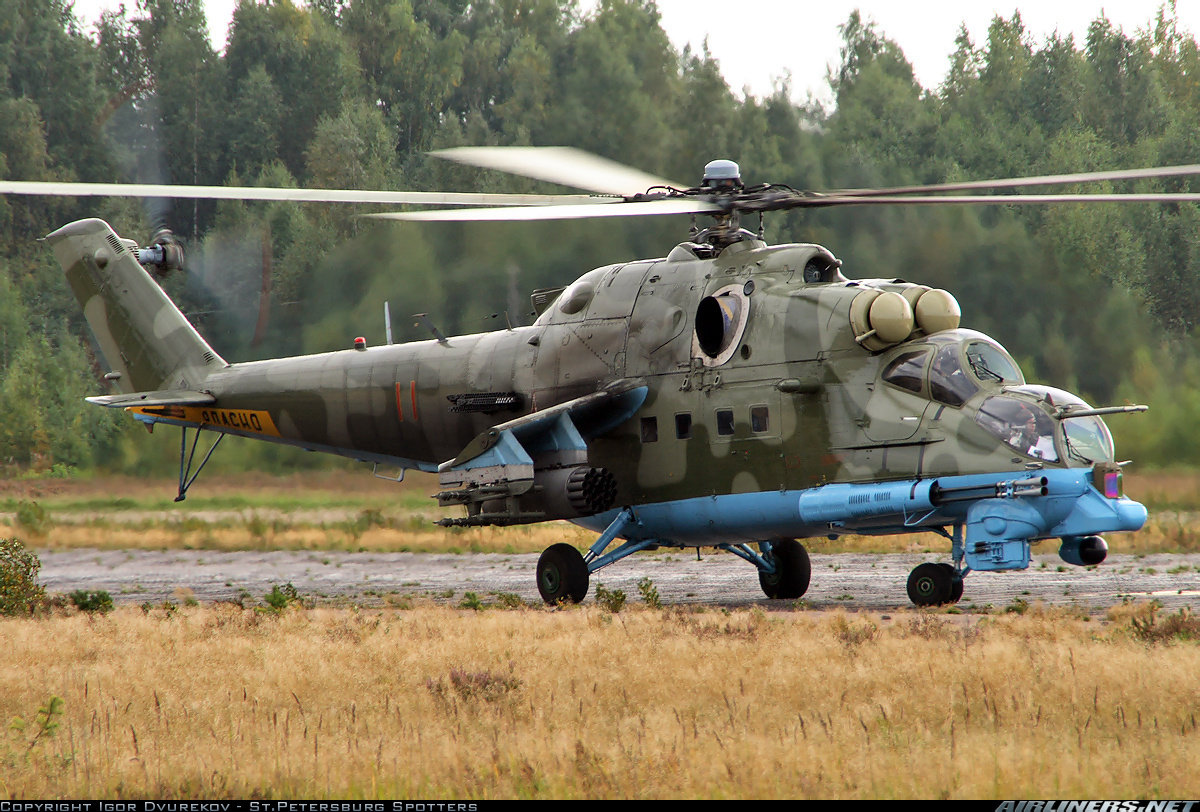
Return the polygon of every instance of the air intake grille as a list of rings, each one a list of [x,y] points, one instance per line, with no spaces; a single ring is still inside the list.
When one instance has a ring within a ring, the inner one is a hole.
[[[535,290],[530,297],[536,313],[539,315],[545,311],[558,297],[566,288],[559,287],[558,288],[542,289]]]

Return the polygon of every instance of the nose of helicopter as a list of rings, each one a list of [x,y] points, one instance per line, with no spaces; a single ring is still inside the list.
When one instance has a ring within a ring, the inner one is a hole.
[[[1123,498],[1116,503],[1118,517],[1120,522],[1119,530],[1137,530],[1143,527],[1148,517],[1147,508],[1142,504],[1127,498]]]
[[[1143,527],[1149,515],[1144,505],[1121,494],[1119,467],[1114,463],[1097,463],[1092,469],[1091,476],[1086,478],[1087,487],[1070,502],[1070,512],[1058,525],[1052,528],[1050,535],[1060,537],[1080,537],[1098,533],[1136,531]],[[1064,482],[1078,468],[1047,472],[1047,476]]]

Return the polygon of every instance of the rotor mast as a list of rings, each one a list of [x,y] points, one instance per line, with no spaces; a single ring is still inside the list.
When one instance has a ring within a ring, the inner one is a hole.
[[[698,243],[711,245],[716,253],[735,242],[754,237],[754,235],[740,227],[740,218],[736,208],[730,207],[722,211],[711,213],[715,223],[707,228],[697,231],[693,225],[693,240]],[[711,161],[705,165],[700,189],[717,197],[732,197],[742,192],[745,187],[741,178],[739,165],[731,160],[720,159]]]

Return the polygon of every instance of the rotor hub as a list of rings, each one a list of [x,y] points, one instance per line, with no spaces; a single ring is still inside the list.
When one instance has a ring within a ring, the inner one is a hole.
[[[720,159],[709,162],[704,168],[704,173],[701,188],[728,189],[742,189],[743,185],[740,175],[740,167],[735,161]]]

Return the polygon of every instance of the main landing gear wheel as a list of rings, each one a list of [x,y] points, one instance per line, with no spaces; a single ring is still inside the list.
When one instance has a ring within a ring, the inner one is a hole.
[[[569,544],[559,543],[547,548],[540,556],[537,567],[537,581],[539,593],[546,603],[555,604],[568,600],[575,603],[581,602],[587,594],[589,586],[589,574],[587,566],[578,550]]]
[[[793,539],[788,539],[773,542],[771,550],[776,566],[776,571],[771,574],[759,571],[760,584],[766,596],[773,599],[797,599],[804,595],[810,583],[811,569],[809,557],[803,545]]]
[[[924,563],[914,568],[907,581],[907,592],[911,601],[918,606],[938,606],[956,602],[954,570],[947,565],[934,563]],[[958,597],[961,597],[962,585],[961,579],[957,579]]]

